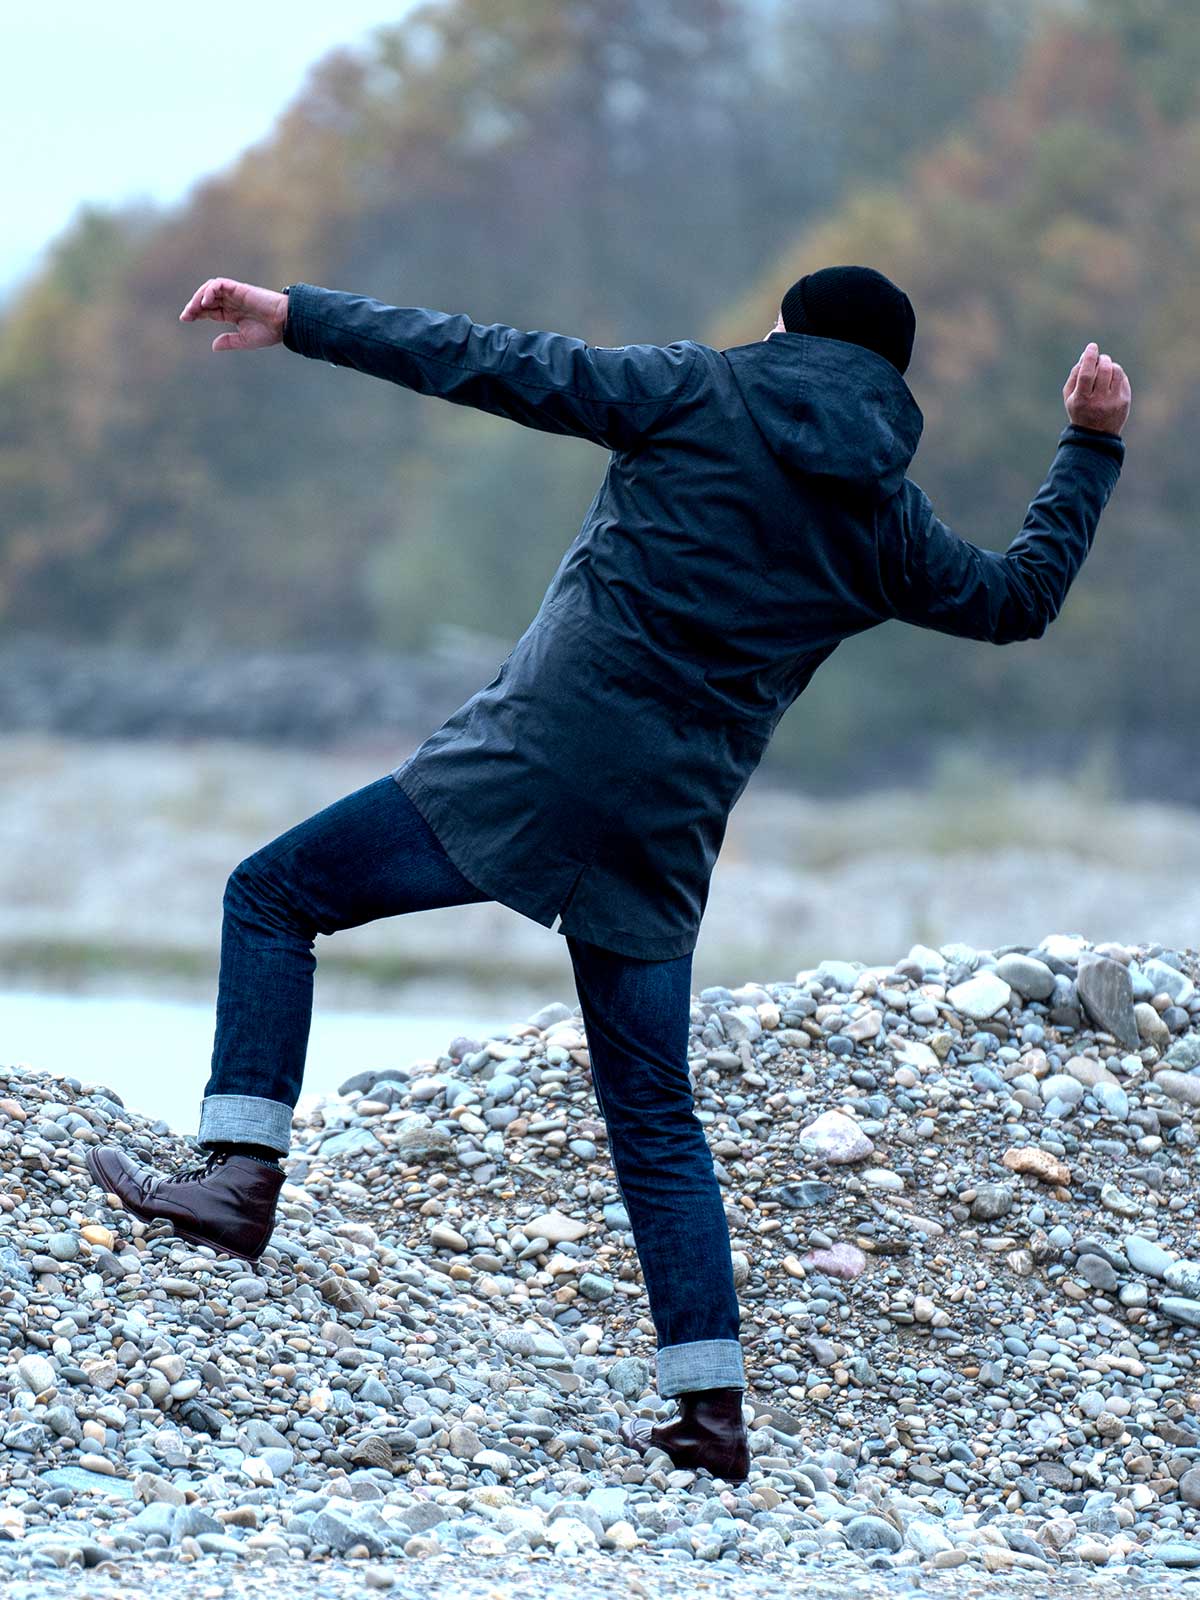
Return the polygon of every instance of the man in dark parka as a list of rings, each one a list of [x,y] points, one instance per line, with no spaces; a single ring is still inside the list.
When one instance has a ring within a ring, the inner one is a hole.
[[[703,1131],[694,1115],[687,1058],[693,950],[728,818],[785,711],[842,641],[892,618],[996,644],[1039,638],[1061,609],[1120,474],[1130,393],[1124,372],[1090,343],[1063,387],[1068,420],[1021,530],[1003,555],[980,549],[951,532],[907,473],[924,419],[904,379],[916,325],[907,295],[870,267],[836,267],[807,275],[790,288],[766,339],[720,351],[694,340],[610,347],[296,283],[281,293],[218,277],[198,288],[180,318],[230,322],[214,351],[275,345],[543,430],[586,437],[610,453],[604,478],[532,621],[493,677],[390,773],[286,833],[238,866],[227,885],[213,1063],[198,1130],[207,1161],[167,1180],[112,1150],[96,1155],[93,1174],[142,1216],[168,1216],[181,1233],[255,1260],[269,1239],[308,1038],[314,935],[430,906],[494,898],[565,935],[572,958],[596,1090],[656,1325],[659,1393],[680,1396],[680,1416],[668,1427],[626,1423],[624,1439],[738,1481],[749,1469],[741,1400],[745,1381],[726,1220]]]

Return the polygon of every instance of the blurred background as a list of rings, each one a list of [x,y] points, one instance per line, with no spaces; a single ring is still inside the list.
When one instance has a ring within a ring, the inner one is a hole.
[[[527,625],[601,478],[607,457],[586,441],[546,435],[290,354],[214,357],[211,326],[177,322],[195,286],[218,273],[275,287],[299,280],[608,344],[697,338],[719,348],[762,338],[794,278],[830,263],[875,265],[907,290],[918,316],[909,383],[926,421],[911,473],[958,533],[998,550],[1017,534],[1065,424],[1061,386],[1089,338],[1124,364],[1134,387],[1126,466],[1086,566],[1045,639],[998,648],[889,623],[841,648],[789,713],[731,821],[695,957],[695,986],[783,980],[827,957],[890,963],[921,942],[1033,943],[1051,931],[1194,947],[1200,900],[1200,712],[1195,695],[1200,379],[1200,37],[1191,0],[454,0],[269,7],[256,30],[198,25],[184,9],[129,1],[114,11],[51,3],[8,18],[0,76],[8,156],[0,247],[0,1058],[96,1078],[190,1131],[210,1060],[224,880],[240,858],[306,816],[388,771],[486,679]],[[564,939],[503,906],[435,910],[320,939],[310,1089],[371,1066],[436,1056],[454,1034],[518,1022],[552,998],[575,1002]]]

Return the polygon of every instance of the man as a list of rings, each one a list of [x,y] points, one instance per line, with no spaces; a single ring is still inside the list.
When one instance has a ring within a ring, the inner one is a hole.
[[[592,1076],[656,1325],[658,1391],[681,1401],[670,1425],[627,1424],[625,1441],[740,1482],[750,1469],[741,1402],[745,1381],[726,1217],[702,1128],[695,1116],[687,1058],[692,954],[725,824],[785,711],[840,642],[892,618],[999,644],[1040,637],[1062,606],[1119,476],[1131,390],[1122,369],[1089,343],[1063,387],[1069,421],[1021,531],[1003,556],[977,548],[949,531],[907,472],[924,419],[905,381],[916,324],[909,298],[877,270],[844,265],[812,272],[790,287],[764,340],[720,351],[693,340],[610,348],[299,284],[281,292],[215,277],[195,291],[180,319],[228,322],[213,351],[286,348],[544,430],[587,437],[610,452],[606,475],[532,622],[494,677],[392,772],[317,813],[240,863],[226,885],[214,1053],[199,1124],[205,1163],[164,1178],[109,1147],[88,1154],[93,1176],[140,1218],[167,1218],[183,1236],[256,1261],[271,1236],[311,1021],[314,936],[415,910],[494,898],[566,936],[587,1034]]]

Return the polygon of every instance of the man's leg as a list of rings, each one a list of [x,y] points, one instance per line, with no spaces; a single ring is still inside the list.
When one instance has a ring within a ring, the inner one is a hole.
[[[708,1144],[696,1116],[688,1062],[692,956],[657,962],[631,958],[573,938],[567,938],[585,1025],[595,1093],[607,1126],[612,1159],[641,1264],[658,1341],[657,1362],[658,1390],[663,1397],[745,1386],[739,1308],[733,1280],[729,1230]]]
[[[489,899],[460,874],[411,800],[389,775],[357,790],[296,825],[240,863],[229,876],[225,892],[214,1049],[200,1117],[199,1142],[205,1146],[252,1143],[286,1154],[290,1147],[291,1115],[301,1091],[312,1012],[315,938],[398,914]]]
[[[208,1152],[204,1162],[167,1177],[132,1160],[118,1144],[89,1147],[85,1160],[95,1181],[143,1221],[167,1220],[182,1237],[256,1263],[271,1238],[284,1173],[276,1157],[289,1151],[292,1112],[301,1089],[311,1017],[314,937],[404,912],[488,899],[458,872],[411,801],[389,774],[306,819],[238,865],[226,887],[213,1066],[201,1108],[199,1140]]]

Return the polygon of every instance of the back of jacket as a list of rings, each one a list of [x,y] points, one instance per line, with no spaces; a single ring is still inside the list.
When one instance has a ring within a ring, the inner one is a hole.
[[[496,674],[394,771],[469,881],[535,919],[627,954],[664,960],[692,949],[729,811],[745,787],[782,715],[840,642],[892,617],[994,643],[1039,637],[1061,607],[1118,477],[1125,446],[1117,436],[1066,427],[1022,528],[1004,555],[985,551],[951,533],[907,473],[924,421],[904,378],[881,355],[845,342],[792,333],[720,351],[697,341],[599,348],[564,335],[474,323],[470,318],[299,285],[291,288],[285,343],[299,352],[544,430],[587,437],[610,452],[606,473],[534,617]]]
[[[720,351],[699,344],[674,406],[629,449],[616,452],[579,537],[565,557],[545,598],[549,608],[563,603],[626,662],[635,661],[667,691],[707,702],[713,712],[771,727],[841,641],[891,618],[998,644],[1040,637],[1059,610],[1093,540],[1100,513],[1115,485],[1125,450],[1121,438],[1068,426],[1062,433],[1049,476],[1029,508],[1022,530],[1004,556],[980,549],[950,532],[906,470],[922,435],[923,417],[902,376],[883,357],[856,345],[806,335],[777,333],[764,341]]]

